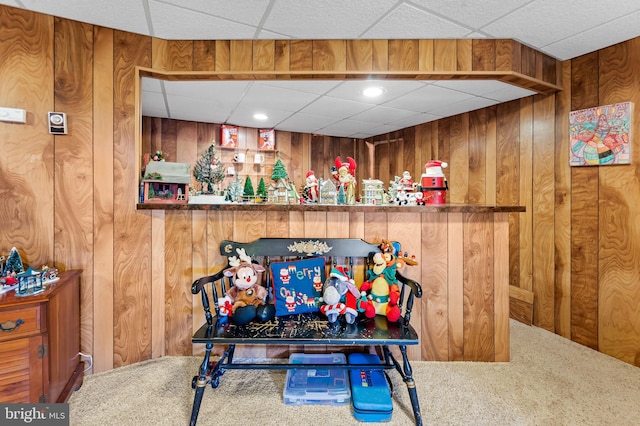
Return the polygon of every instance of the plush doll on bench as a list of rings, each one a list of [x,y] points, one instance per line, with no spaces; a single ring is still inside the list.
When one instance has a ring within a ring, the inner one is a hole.
[[[397,243],[391,243],[385,239],[380,245],[382,252],[373,254],[373,265],[372,269],[367,271],[367,278],[360,288],[361,291],[369,291],[375,310],[377,314],[386,316],[389,321],[396,322],[401,317],[401,312],[398,303],[400,292],[396,275],[396,270],[406,265],[417,265],[416,260],[400,256],[400,245]]]
[[[371,301],[367,299],[366,294],[358,290],[353,280],[348,277],[347,267],[337,266],[332,269],[329,277],[324,283],[322,296],[323,304],[320,308],[321,312],[326,315],[330,323],[335,323],[341,315],[344,315],[345,321],[349,324],[353,324],[361,311],[368,318],[375,316],[375,309]]]
[[[264,322],[271,320],[275,317],[275,307],[265,302],[267,294],[266,289],[258,283],[258,274],[266,271],[261,265],[253,264],[250,257],[245,254],[244,249],[238,249],[239,258],[233,257],[229,257],[229,262],[232,267],[224,271],[224,276],[233,277],[233,285],[227,292],[226,296],[227,302],[227,311],[231,318],[232,323],[238,325],[243,325],[255,319]],[[228,308],[230,303],[230,313]]]

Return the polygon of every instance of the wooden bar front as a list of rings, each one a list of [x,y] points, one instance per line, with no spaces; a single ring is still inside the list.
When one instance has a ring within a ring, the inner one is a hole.
[[[165,332],[167,354],[174,354],[179,347],[186,353],[192,331],[203,323],[199,298],[192,298],[185,283],[221,268],[225,262],[217,252],[220,240],[227,239],[248,242],[260,237],[310,238],[331,237],[361,238],[374,243],[386,239],[400,241],[403,250],[419,258],[419,266],[404,268],[403,274],[420,282],[423,288],[423,296],[412,314],[412,323],[420,335],[421,346],[408,348],[413,360],[468,361],[509,361],[509,215],[524,211],[524,207],[514,206],[493,207],[460,205],[401,207],[389,206],[260,205],[256,204],[178,205],[164,206],[139,204],[139,210],[154,210],[154,235],[163,235],[153,247],[153,264],[162,265],[167,285],[155,287],[157,292],[168,291],[173,294],[157,295],[158,300],[170,300],[180,304],[188,300],[193,317],[192,323],[184,324],[186,316],[156,318],[168,327]],[[288,354],[267,353],[265,348],[256,348],[250,352],[252,357],[283,356]],[[173,307],[165,312],[185,312]],[[193,347],[194,354],[201,352],[202,348]],[[172,249],[165,252],[165,244]]]

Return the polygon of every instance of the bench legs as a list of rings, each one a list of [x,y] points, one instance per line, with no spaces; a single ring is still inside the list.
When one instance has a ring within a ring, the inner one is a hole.
[[[196,424],[202,399],[205,388],[210,381],[209,368],[210,356],[213,344],[209,343],[206,346],[206,350],[203,362],[200,367],[198,376],[194,377],[192,385],[195,389],[194,402],[192,408],[190,423],[191,426],[195,426]]]
[[[387,361],[391,360],[395,366],[396,369],[406,384],[410,399],[414,416],[416,426],[422,426],[422,418],[420,410],[416,387],[412,374],[412,371],[407,354],[406,345],[398,345],[403,359],[403,365],[401,366],[397,361],[387,346],[383,346],[384,355]]]

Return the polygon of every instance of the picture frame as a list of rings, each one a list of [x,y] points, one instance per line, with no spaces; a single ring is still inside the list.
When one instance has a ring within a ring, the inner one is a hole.
[[[259,133],[258,148],[260,150],[267,151],[271,151],[275,150],[275,129],[259,129]]]
[[[632,125],[633,119],[633,102],[623,102],[614,104],[599,106],[570,112],[569,119],[570,149],[570,166],[595,166],[631,164]]]
[[[221,148],[236,148],[238,145],[238,126],[223,124],[220,131],[221,132],[220,145]]]

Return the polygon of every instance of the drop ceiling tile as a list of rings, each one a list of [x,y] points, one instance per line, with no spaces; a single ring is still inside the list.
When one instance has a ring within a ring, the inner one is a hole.
[[[20,0],[25,8],[43,13],[87,23],[95,24],[110,28],[141,34],[149,35],[150,33],[143,5],[141,1],[116,0],[101,2],[81,0],[65,0],[63,4],[59,1],[25,0]]]
[[[237,103],[252,83],[247,81],[164,81],[163,84],[168,95],[178,95],[183,97],[204,98],[222,98],[233,99]]]
[[[166,106],[164,97],[161,93],[155,92],[142,92],[142,115],[144,116],[164,118],[168,118],[169,116]]]
[[[416,115],[416,111],[412,111],[382,106],[375,106],[363,112],[349,117],[350,120],[355,120],[367,122],[371,122],[381,124],[386,124],[412,116]]]
[[[184,120],[208,122],[209,123],[224,123],[228,118],[233,108],[233,100],[201,98],[185,97],[174,95],[167,98],[171,118]],[[228,102],[225,106],[224,102]]]
[[[494,80],[455,80],[457,81],[448,80],[444,81],[439,81],[434,83],[434,86],[442,87],[478,96],[481,96],[487,93],[495,92],[505,88],[506,86],[511,87],[516,87],[509,84]]]
[[[446,117],[455,115],[475,110],[497,104],[500,102],[493,100],[480,97],[474,97],[458,103],[447,105],[437,109],[437,113],[442,115]]]
[[[423,38],[427,39],[432,38],[458,38],[463,37],[469,33],[471,29],[459,25],[455,23],[407,4],[402,3],[372,27],[362,34],[362,38],[383,39],[410,39]]]
[[[358,121],[350,119],[348,120],[344,120],[338,121],[334,123],[324,127],[318,130],[318,133],[329,135],[338,135],[343,137],[348,136],[355,133],[364,131],[362,129],[372,128],[380,126],[380,123],[362,121]]]
[[[219,18],[196,11],[186,9],[169,4],[153,1],[149,1],[150,16],[153,22],[154,37],[166,39],[181,40],[220,39],[251,39],[256,31],[254,26]]]
[[[425,82],[414,80],[387,80],[373,79],[371,80],[354,80],[344,81],[332,90],[327,92],[327,96],[371,104],[379,104],[387,102],[412,91],[419,89],[425,86]],[[369,87],[380,87],[384,89],[384,93],[378,97],[372,98],[368,98],[362,94],[362,90]]]
[[[593,27],[573,36],[558,41],[550,44],[545,47],[550,55],[560,58],[571,58],[592,52],[618,43],[622,40],[628,40],[640,36],[640,12],[635,12],[602,25]]]
[[[424,113],[412,115],[401,119],[389,122],[388,125],[396,128],[397,129],[401,129],[418,125],[428,122],[437,120],[443,117],[439,115]]]
[[[272,108],[264,109],[257,109],[241,105],[233,111],[227,120],[227,123],[241,126],[255,128],[273,128],[279,123],[291,116],[293,112],[287,111],[283,111]],[[253,118],[253,115],[258,112],[266,114],[269,117],[265,120],[257,120]]]
[[[619,0],[583,1],[573,0],[560,2],[544,0],[537,0],[526,5],[510,14],[487,25],[483,29],[486,33],[498,38],[511,38],[523,41],[527,44],[539,47],[543,47],[568,37],[575,36],[601,24],[621,17],[638,10],[640,6],[636,0]],[[615,32],[617,25],[609,29]],[[539,23],[545,23],[542,28]]]
[[[345,118],[365,111],[374,107],[374,105],[357,102],[349,100],[336,98],[327,96],[324,96],[319,98],[302,109],[301,112],[317,115],[321,115],[338,118]]]
[[[413,91],[398,99],[386,103],[385,106],[410,110],[417,112],[431,112],[438,109],[443,106],[448,104],[460,102],[473,96],[459,91],[450,90],[446,88],[433,85],[428,85]]]
[[[393,2],[386,1],[352,0],[345,2],[338,2],[330,0],[317,0],[311,3],[314,7],[306,7],[304,2],[297,0],[276,0],[263,25],[262,29],[300,39],[351,39],[356,38],[383,15],[389,8],[393,6]]]
[[[241,105],[248,107],[260,108],[271,107],[279,110],[288,111],[297,111],[316,99],[318,95],[298,91],[279,88],[273,86],[261,85],[252,85],[249,89],[241,101]]]
[[[300,113],[298,113],[278,124],[278,128],[283,130],[308,133],[315,133],[319,129],[338,121],[335,117],[331,117]]]
[[[277,87],[303,92],[320,95],[325,94],[337,86],[341,83],[339,80],[266,80],[262,81],[257,81],[253,84],[261,84],[261,85]]]
[[[162,80],[146,77],[142,77],[141,80],[141,87],[142,91],[144,91],[163,92],[162,83],[161,85]]]
[[[204,14],[253,26],[257,26],[260,22],[269,4],[270,0],[235,0],[231,2],[227,0],[160,0],[149,0],[150,7],[155,7],[155,3],[163,3],[188,10],[199,11]]]
[[[481,28],[485,25],[497,19],[530,2],[532,0],[494,0],[472,1],[463,1],[463,2],[447,0],[412,0],[412,3],[422,9],[429,11],[447,18],[454,22],[466,25],[470,28]],[[440,38],[436,36],[431,38]]]
[[[536,95],[536,93],[527,89],[522,88],[510,85],[506,85],[501,89],[481,95],[486,98],[491,99],[502,102],[511,101],[509,100],[519,99],[524,97]]]
[[[0,0],[0,4],[16,7],[17,8],[22,6],[20,5],[19,5],[17,1],[11,0]]]

